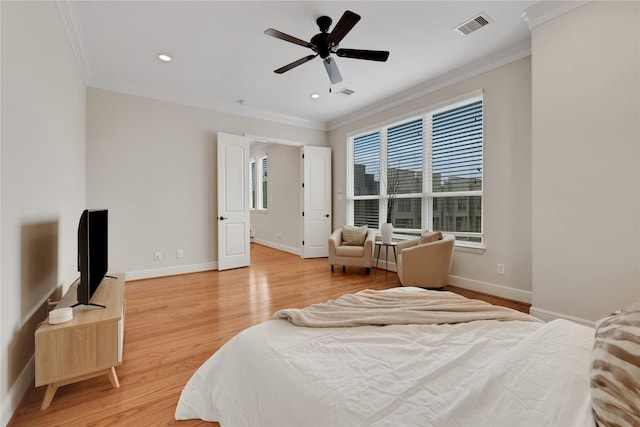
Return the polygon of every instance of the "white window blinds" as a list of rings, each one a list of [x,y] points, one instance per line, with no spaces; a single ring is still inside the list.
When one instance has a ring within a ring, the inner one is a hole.
[[[439,192],[482,190],[483,119],[482,108],[482,100],[434,115],[432,120],[433,172],[433,192]]]
[[[268,201],[267,193],[268,181],[268,161],[266,156],[261,159],[261,197],[261,204],[260,209],[267,209],[268,205],[267,201]]]
[[[250,208],[255,210],[256,206],[256,163],[253,159],[250,163]]]
[[[360,136],[354,139],[353,164],[353,194],[358,196],[379,196],[380,192],[380,132],[376,132]],[[378,197],[373,199],[369,198],[354,201],[352,208],[353,212],[353,221],[355,226],[367,225],[372,228],[378,228],[379,221],[379,214]]]
[[[423,120],[421,118],[416,120],[389,128],[387,135],[387,194],[399,194],[422,193],[423,155]]]
[[[459,241],[482,242],[483,138],[483,100],[481,95],[434,111],[428,111],[417,117],[369,131],[348,139],[353,162],[348,165],[352,186],[348,190],[348,202],[349,223],[379,228],[383,222],[392,222],[396,233],[416,234],[425,229],[434,229],[454,234]]]

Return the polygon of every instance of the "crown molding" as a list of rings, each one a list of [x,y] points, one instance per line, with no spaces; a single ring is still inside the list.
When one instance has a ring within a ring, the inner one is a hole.
[[[230,106],[219,104],[214,105],[204,106],[206,108],[216,111],[259,119],[293,126],[326,131],[328,130],[327,125],[324,121],[305,119],[264,110],[250,107],[246,105],[238,106]]]
[[[557,17],[590,2],[592,0],[570,0],[566,1],[541,1],[527,8],[521,17],[528,23],[530,30],[539,25]]]
[[[476,76],[523,58],[531,54],[531,45],[529,41],[516,46],[506,51],[502,51],[489,57],[468,64],[453,71],[436,77],[359,110],[327,123],[328,130],[332,130],[345,125],[411,101]]]
[[[60,17],[64,27],[78,65],[86,85],[88,85],[92,75],[91,68],[85,54],[84,46],[77,22],[77,16],[74,5],[71,1],[61,1],[59,0],[55,2]]]
[[[87,86],[92,88],[125,95],[142,98],[211,111],[223,114],[228,114],[241,117],[246,117],[299,127],[324,131],[327,131],[326,122],[310,120],[263,110],[244,105],[229,105],[221,103],[209,102],[193,102],[192,100],[180,99],[169,96],[161,96],[143,91],[138,90],[134,87],[117,87],[109,82],[104,82],[97,79]]]

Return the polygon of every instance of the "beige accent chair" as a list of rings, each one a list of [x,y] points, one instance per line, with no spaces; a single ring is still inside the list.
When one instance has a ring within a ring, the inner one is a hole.
[[[443,239],[421,244],[419,238],[413,239],[398,243],[396,247],[397,251],[397,272],[399,280],[403,286],[413,286],[431,289],[441,289],[448,285],[450,271],[452,260],[452,255],[455,242],[455,236],[447,234],[442,234]]]
[[[343,238],[342,229],[338,229],[332,233],[328,241],[329,247],[329,262],[331,266],[331,271],[334,272],[334,265],[342,265],[345,273],[345,266],[365,267],[367,276],[369,276],[372,264],[374,243],[376,234],[375,230],[368,230],[363,245],[359,246],[349,245],[343,245]]]

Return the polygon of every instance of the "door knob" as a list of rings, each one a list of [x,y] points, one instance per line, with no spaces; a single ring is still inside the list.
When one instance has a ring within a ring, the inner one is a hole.
[[[328,214],[326,214],[325,217],[329,218],[330,215]]]
[[[219,219],[222,220],[229,219],[222,216],[220,216]]]

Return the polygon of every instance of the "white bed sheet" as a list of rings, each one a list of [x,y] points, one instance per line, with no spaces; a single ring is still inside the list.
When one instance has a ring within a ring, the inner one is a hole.
[[[218,421],[223,426],[481,426],[562,426],[593,426],[589,389],[589,368],[593,329],[562,320],[545,323],[515,321],[503,322],[491,320],[447,325],[399,325],[340,328],[307,328],[294,326],[283,320],[273,320],[248,329],[234,337],[200,367],[184,388],[176,410],[176,420],[198,418],[209,421]]]

